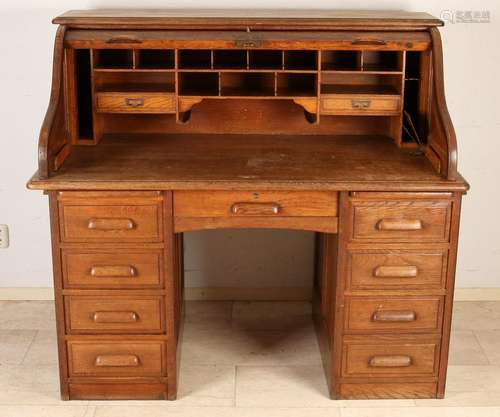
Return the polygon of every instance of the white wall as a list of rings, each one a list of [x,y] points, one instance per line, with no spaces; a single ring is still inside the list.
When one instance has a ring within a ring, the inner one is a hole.
[[[38,132],[48,103],[51,73],[52,45],[55,28],[50,22],[51,18],[68,9],[115,7],[197,7],[288,8],[370,8],[427,11],[439,17],[442,10],[490,10],[492,19],[490,24],[449,24],[442,30],[445,54],[445,73],[448,104],[458,135],[460,170],[473,187],[464,200],[457,280],[458,287],[500,287],[500,161],[500,142],[497,138],[500,114],[500,78],[496,73],[500,65],[500,26],[496,18],[500,10],[498,1],[436,1],[430,0],[396,1],[369,1],[345,2],[330,0],[253,0],[211,1],[177,0],[78,1],[46,0],[42,3],[35,0],[3,0],[0,7],[0,119],[1,123],[0,206],[0,223],[9,224],[11,229],[11,248],[0,251],[0,287],[46,287],[51,285],[51,274],[47,201],[39,192],[27,192],[24,185],[36,168],[36,148]],[[187,284],[191,286],[305,286],[310,280],[312,239],[311,234],[296,232],[254,231],[219,231],[189,234],[186,239]]]

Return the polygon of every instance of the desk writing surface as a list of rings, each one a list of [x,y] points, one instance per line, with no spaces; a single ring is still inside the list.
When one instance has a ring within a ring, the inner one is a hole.
[[[464,189],[465,185],[462,181],[452,182],[443,180],[424,156],[417,154],[414,149],[400,149],[388,138],[378,136],[274,135],[222,135],[182,134],[178,135],[108,135],[95,147],[77,147],[60,170],[49,180],[40,180],[34,177],[30,184],[31,188],[57,189],[104,188],[156,189],[160,188],[181,189],[215,189],[219,186],[234,188],[264,188],[347,189],[351,187],[393,189],[403,182],[406,188],[418,189],[432,186],[444,189]]]

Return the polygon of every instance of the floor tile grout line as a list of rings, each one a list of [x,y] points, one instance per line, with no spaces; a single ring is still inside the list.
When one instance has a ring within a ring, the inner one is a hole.
[[[491,366],[494,364],[492,364],[489,356],[481,343],[480,339],[476,333],[476,331],[472,330],[472,333],[480,348],[488,363],[487,365]]]
[[[39,330],[36,330],[25,352],[21,361],[20,360],[20,365],[24,365],[24,363],[28,354],[32,347],[39,333]]]

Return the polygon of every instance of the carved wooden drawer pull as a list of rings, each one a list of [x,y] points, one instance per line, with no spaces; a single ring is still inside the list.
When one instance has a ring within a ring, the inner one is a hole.
[[[134,221],[132,219],[124,218],[93,218],[88,220],[88,229],[101,230],[129,230],[134,229],[135,225]]]
[[[413,278],[418,276],[418,270],[417,266],[413,266],[379,266],[374,269],[373,274],[374,277],[385,278]]]
[[[386,45],[386,41],[379,39],[356,39],[351,42],[352,45],[368,45],[366,46],[373,45]]]
[[[104,323],[108,324],[113,323],[134,323],[138,321],[139,317],[137,313],[132,311],[98,311],[93,313],[93,321],[96,323]]]
[[[100,355],[96,357],[95,362],[95,366],[100,367],[136,367],[140,366],[140,361],[138,356],[132,354],[128,355]]]
[[[106,42],[106,43],[111,44],[119,44],[134,43],[138,44],[143,42],[139,39],[127,36],[119,36],[117,37],[109,38]]]
[[[423,229],[423,224],[421,220],[417,219],[397,219],[385,218],[378,221],[376,225],[376,229],[382,231],[414,231]]]
[[[369,363],[369,367],[385,368],[408,367],[412,365],[412,359],[410,356],[402,355],[388,355],[386,356],[374,356],[370,358]]]
[[[381,310],[374,313],[372,317],[372,321],[377,322],[411,322],[416,320],[416,315],[415,311],[409,310],[393,311],[387,310],[385,311]]]
[[[231,207],[231,213],[237,215],[274,215],[279,214],[280,210],[280,205],[276,203],[250,203],[240,202],[238,203],[234,203]]]
[[[138,275],[135,267],[130,265],[104,265],[100,266],[92,266],[90,270],[90,275],[94,277],[107,277],[105,278],[114,277],[134,277]]]
[[[261,47],[262,45],[262,41],[254,40],[236,40],[235,42],[235,46],[238,48],[254,48]]]

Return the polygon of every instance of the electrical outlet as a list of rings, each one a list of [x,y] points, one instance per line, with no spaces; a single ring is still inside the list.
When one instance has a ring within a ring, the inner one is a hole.
[[[8,225],[2,224],[0,226],[0,249],[4,249],[9,247],[9,232]]]

